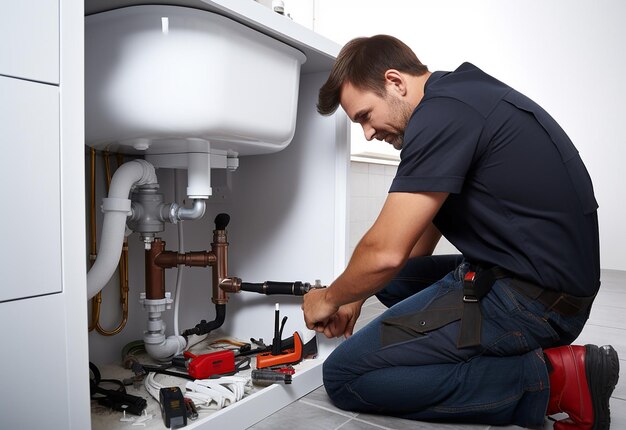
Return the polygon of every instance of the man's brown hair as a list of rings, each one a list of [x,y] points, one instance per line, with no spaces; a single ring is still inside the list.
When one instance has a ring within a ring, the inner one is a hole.
[[[346,44],[341,50],[326,82],[320,89],[317,107],[318,112],[323,115],[329,115],[335,112],[340,103],[341,88],[344,83],[349,82],[357,88],[370,90],[383,98],[385,91],[385,72],[391,68],[411,75],[418,76],[422,75],[428,71],[427,66],[422,64],[412,50],[405,44],[397,38],[387,35],[375,35],[377,36],[355,38]]]

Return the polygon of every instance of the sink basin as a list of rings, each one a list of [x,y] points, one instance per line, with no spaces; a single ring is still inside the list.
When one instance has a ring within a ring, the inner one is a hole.
[[[194,152],[199,140],[209,141],[211,149],[224,150],[233,155],[247,155],[277,152],[285,148],[292,139],[295,128],[300,69],[306,58],[301,52],[283,43],[227,18],[210,12],[184,7],[156,5],[143,5],[113,10],[88,16],[85,20],[85,83],[86,143],[93,147],[129,153],[162,154]]]

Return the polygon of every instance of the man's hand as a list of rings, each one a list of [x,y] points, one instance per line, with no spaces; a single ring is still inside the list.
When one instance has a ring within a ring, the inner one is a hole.
[[[313,289],[304,295],[302,308],[304,313],[304,317],[307,328],[320,332],[324,332],[326,326],[330,318],[338,311],[339,307],[328,300],[327,296],[328,288],[321,289]]]
[[[338,337],[343,335],[346,338],[350,337],[353,333],[354,327],[361,311],[363,300],[358,301],[341,306],[337,312],[329,318],[324,328],[324,334],[329,338]]]

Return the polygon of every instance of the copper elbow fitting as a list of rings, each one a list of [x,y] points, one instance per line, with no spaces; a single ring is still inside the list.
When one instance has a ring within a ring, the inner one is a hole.
[[[241,288],[241,284],[242,280],[237,277],[228,277],[221,280],[219,284],[219,288],[224,291],[230,293],[238,293]]]

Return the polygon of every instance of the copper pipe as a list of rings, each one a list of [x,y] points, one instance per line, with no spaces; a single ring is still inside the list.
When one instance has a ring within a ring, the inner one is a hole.
[[[159,255],[164,252],[165,242],[159,238],[155,238],[150,248],[145,251],[145,279],[146,299],[153,300],[159,300],[165,298],[165,275],[164,268],[156,264],[155,262]]]
[[[146,287],[146,299],[161,299],[165,297],[164,274],[164,269],[175,267],[182,264],[191,267],[213,267],[213,302],[217,304],[225,304],[228,299],[225,291],[218,287],[220,283],[226,277],[227,269],[227,246],[225,231],[221,230],[214,234],[213,251],[200,251],[181,254],[174,251],[165,251],[165,241],[156,237],[150,249],[146,250],[145,257]]]
[[[212,252],[215,256],[216,262],[212,272],[212,302],[215,304],[226,304],[228,300],[228,296],[224,290],[220,288],[220,284],[227,276],[228,260],[227,262],[228,250],[228,246],[226,230],[214,230],[213,235]]]
[[[98,321],[100,317],[100,307],[102,300],[101,292],[98,292],[92,299],[92,308],[91,321],[88,329],[90,332],[94,330],[98,324]]]
[[[154,263],[163,268],[172,268],[182,264],[191,267],[205,267],[214,265],[216,260],[215,255],[211,252],[202,251],[185,253],[186,254],[181,254],[171,251],[164,251],[155,258]]]
[[[188,266],[205,267],[215,265],[216,259],[214,253],[203,251],[182,254],[172,251],[165,251],[165,242],[156,237],[150,249],[145,251],[146,295],[146,299],[161,299],[165,297],[165,290],[164,269],[175,267],[180,264]]]
[[[112,178],[110,167],[110,163],[109,154],[108,150],[105,150],[103,160],[104,158],[105,176],[106,180],[105,183],[106,189],[105,187],[106,193],[108,195],[110,183]]]

